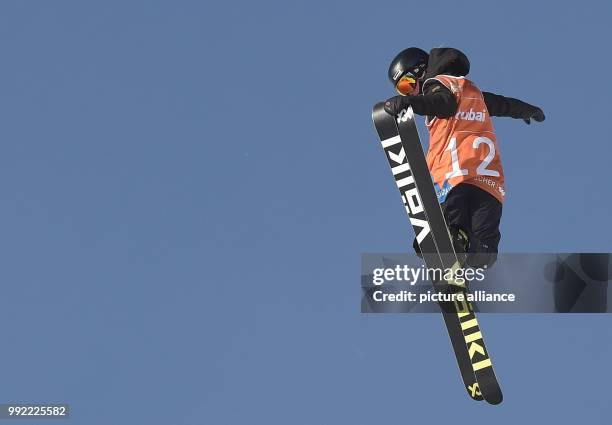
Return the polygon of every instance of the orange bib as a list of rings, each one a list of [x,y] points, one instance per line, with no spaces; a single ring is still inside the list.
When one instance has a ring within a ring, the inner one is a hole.
[[[425,120],[430,134],[427,162],[434,181],[440,202],[444,202],[449,191],[459,183],[468,183],[482,188],[502,202],[505,198],[504,178],[500,155],[491,119],[481,92],[472,82],[462,77],[441,75],[426,81],[424,85],[433,80],[440,82],[452,92],[456,99],[458,107],[455,116],[444,119],[434,117],[431,121]]]

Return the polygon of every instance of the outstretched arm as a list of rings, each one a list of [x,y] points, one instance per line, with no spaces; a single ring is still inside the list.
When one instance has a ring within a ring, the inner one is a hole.
[[[490,116],[509,117],[517,119],[522,119],[529,125],[532,118],[539,123],[545,119],[543,111],[539,108],[517,99],[503,96],[488,92],[482,92]]]

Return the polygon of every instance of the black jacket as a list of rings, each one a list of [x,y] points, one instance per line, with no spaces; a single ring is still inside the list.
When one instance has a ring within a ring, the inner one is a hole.
[[[435,116],[441,118],[449,118],[455,114],[458,106],[455,97],[450,90],[440,83],[435,81],[430,81],[425,85],[423,94],[411,97],[410,103],[415,113],[420,115]],[[432,78],[441,74],[456,76],[464,76],[468,74],[470,67],[468,58],[459,50],[451,48],[437,48],[431,50],[425,79]],[[538,108],[520,100],[503,96],[488,92],[482,92],[490,116],[508,117],[520,119],[528,119]]]

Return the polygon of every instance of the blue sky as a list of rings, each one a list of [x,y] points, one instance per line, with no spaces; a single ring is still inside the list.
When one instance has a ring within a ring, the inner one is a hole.
[[[361,252],[397,252],[410,249],[412,235],[370,118],[371,105],[394,94],[386,78],[387,62],[405,46],[461,48],[472,61],[471,78],[484,90],[522,99],[542,107],[548,120],[532,127],[511,119],[495,120],[509,194],[503,217],[501,250],[508,252],[611,252],[609,177],[609,78],[610,6],[601,2],[511,3],[458,2],[376,4],[372,2],[4,1],[0,6],[0,217],[2,368],[1,402],[65,401],[72,406],[73,423],[226,424],[438,423],[464,416],[502,424],[541,420],[562,424],[604,416],[612,350],[609,316],[486,315],[480,319],[507,399],[500,408],[474,404],[464,394],[441,319],[433,315],[360,315],[359,262]]]

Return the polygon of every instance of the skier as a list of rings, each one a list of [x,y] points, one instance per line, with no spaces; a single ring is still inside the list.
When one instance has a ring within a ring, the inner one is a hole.
[[[430,134],[427,162],[456,250],[467,253],[466,263],[473,267],[491,266],[497,258],[498,246],[501,236],[499,228],[505,194],[503,170],[496,138],[490,116],[521,118],[528,124],[533,120],[540,122],[546,119],[542,109],[519,100],[481,91],[475,84],[466,78],[470,68],[469,59],[460,51],[453,48],[433,48],[429,54],[418,48],[412,47],[402,51],[392,60],[388,73],[389,79],[400,95],[388,99],[384,106],[386,112],[394,116],[410,106],[415,113],[426,116],[425,122]],[[415,238],[413,246],[418,255],[420,251]]]

